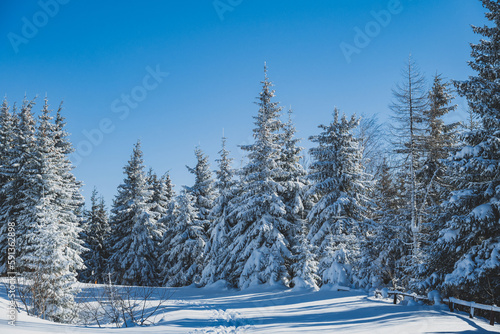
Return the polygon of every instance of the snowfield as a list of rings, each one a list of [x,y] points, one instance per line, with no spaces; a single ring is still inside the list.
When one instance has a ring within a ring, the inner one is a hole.
[[[304,290],[262,287],[240,291],[223,289],[219,287],[207,288],[186,287],[176,289],[164,308],[155,318],[156,325],[145,327],[133,327],[118,329],[109,324],[104,328],[56,324],[19,313],[15,328],[7,323],[8,299],[4,288],[0,293],[0,334],[41,333],[205,333],[400,333],[500,333],[500,326],[491,327],[485,319],[469,319],[468,314],[448,312],[447,306],[393,305],[391,299],[379,299],[367,296],[365,291],[334,291],[330,288],[324,288],[316,292]],[[82,290],[95,289],[102,289],[101,285],[82,285]]]

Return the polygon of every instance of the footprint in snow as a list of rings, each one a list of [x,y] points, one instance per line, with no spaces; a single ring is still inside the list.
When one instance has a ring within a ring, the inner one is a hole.
[[[234,328],[239,329],[243,329],[243,327],[249,327],[249,322],[247,318],[242,318],[240,313],[230,310],[224,310],[218,309],[220,310],[214,310],[212,313],[211,319],[221,324],[221,328],[223,326],[228,329]],[[232,333],[231,331],[227,333]]]
[[[218,326],[218,327],[202,329],[200,330],[196,330],[189,333],[191,334],[234,334],[245,333],[245,329],[241,328],[232,327]]]

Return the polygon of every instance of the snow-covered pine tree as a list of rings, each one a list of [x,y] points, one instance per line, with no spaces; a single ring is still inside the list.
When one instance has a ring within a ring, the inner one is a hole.
[[[151,169],[148,173],[147,182],[149,187],[152,194],[150,202],[151,202],[152,206],[151,210],[154,214],[156,216],[156,220],[160,220],[167,212],[170,201],[174,198],[173,186],[168,173],[166,173],[159,178],[157,176]]]
[[[361,255],[360,247],[362,240],[362,225],[365,219],[367,200],[365,196],[367,192],[366,179],[360,162],[362,158],[359,140],[353,136],[353,131],[359,122],[354,116],[349,120],[344,116],[339,120],[339,112],[335,108],[333,122],[328,125],[320,125],[319,128],[323,130],[319,135],[311,136],[310,140],[319,146],[309,149],[313,160],[309,176],[313,183],[307,195],[314,196],[316,202],[307,217],[311,225],[308,238],[312,244],[318,248],[319,269],[318,273],[322,278],[322,284],[353,285],[356,267]]]
[[[265,78],[262,83],[263,87],[257,102],[259,108],[258,115],[254,117],[256,126],[253,131],[255,142],[250,145],[242,145],[242,149],[248,152],[248,163],[241,169],[241,191],[230,203],[229,218],[234,225],[229,234],[229,238],[232,242],[228,255],[224,262],[223,272],[229,273],[226,278],[230,284],[243,288],[258,284],[283,284],[288,286],[291,278],[291,269],[288,265],[292,259],[291,244],[287,237],[292,226],[286,219],[286,206],[280,195],[285,190],[279,179],[283,177],[284,172],[280,163],[282,146],[282,132],[283,124],[280,120],[281,108],[278,103],[271,101],[275,94],[265,68]]]
[[[146,178],[147,187],[151,195],[149,199],[149,204],[151,204],[150,213],[151,211],[151,217],[155,220],[159,220],[164,213],[164,207],[168,205],[163,201],[163,197],[160,192],[160,185],[158,177],[151,167],[148,171]]]
[[[165,231],[162,237],[159,247],[159,270],[160,274],[159,281],[161,285],[166,285],[168,279],[167,272],[170,268],[169,258],[171,250],[171,241],[175,238],[177,233],[176,226],[176,220],[179,212],[178,199],[179,196],[175,196],[170,202],[165,215],[160,219],[159,223],[163,226]]]
[[[428,99],[427,92],[425,88],[425,78],[419,70],[416,64],[410,56],[407,64],[402,73],[403,80],[393,91],[394,100],[390,107],[393,112],[393,118],[395,121],[392,134],[396,153],[400,156],[400,165],[401,171],[407,173],[406,181],[408,185],[407,198],[408,196],[408,207],[401,209],[410,213],[410,220],[407,222],[402,221],[401,224],[409,224],[412,241],[411,251],[412,257],[409,266],[413,268],[421,263],[420,244],[420,234],[421,228],[419,224],[420,220],[418,209],[419,205],[423,196],[421,185],[417,180],[416,171],[420,169],[420,162],[422,147],[422,129],[423,113],[427,106]]]
[[[233,159],[229,157],[230,152],[226,148],[226,138],[222,137],[222,148],[219,152],[220,158],[216,160],[220,168],[216,172],[217,179],[215,185],[218,196],[215,200],[213,208],[210,217],[214,221],[213,227],[210,231],[207,249],[206,262],[202,275],[202,284],[209,284],[225,278],[224,274],[220,272],[223,268],[222,264],[224,259],[229,251],[229,247],[230,241],[228,237],[231,226],[228,217],[228,211],[229,203],[236,194],[237,190],[236,183],[234,179],[235,172],[231,165]]]
[[[423,116],[423,122],[425,126],[425,133],[422,137],[422,145],[424,161],[418,173],[418,178],[426,192],[424,197],[422,206],[431,207],[431,211],[441,204],[443,198],[447,197],[446,188],[442,186],[443,182],[444,168],[443,161],[457,144],[457,128],[460,123],[445,124],[443,117],[455,110],[457,106],[452,104],[454,98],[448,83],[443,81],[441,75],[434,76],[434,82],[429,94],[429,99],[428,108],[424,109]]]
[[[174,186],[168,173],[166,173],[162,178],[164,190],[162,192],[168,200],[168,205],[164,214],[157,223],[164,230],[159,246],[159,271],[160,273],[159,284],[166,284],[164,273],[169,252],[170,252],[170,241],[175,235],[175,229],[174,229],[178,206],[177,207],[176,195],[174,190]]]
[[[70,154],[74,152],[73,146],[69,139],[69,135],[66,130],[66,124],[65,119],[62,115],[63,103],[61,102],[56,113],[54,131],[54,143],[55,149],[60,153],[56,170],[61,180],[60,189],[60,193],[56,202],[56,206],[60,211],[64,221],[63,228],[65,234],[68,240],[74,240],[68,243],[67,254],[73,258],[75,262],[83,261],[80,255],[83,251],[82,245],[83,243],[79,238],[82,223],[85,200],[81,193],[82,182],[77,180],[73,172],[74,167],[70,159]],[[79,267],[77,265],[73,271]]]
[[[174,189],[174,185],[171,180],[169,173],[167,172],[159,179],[159,183],[157,189],[157,194],[159,201],[157,200],[160,204],[158,209],[162,208],[161,209],[162,214],[160,218],[157,223],[159,228],[165,233],[170,230],[172,225],[175,218],[174,213],[176,209],[176,203],[175,199],[176,195]],[[163,256],[164,252],[167,251],[165,248],[160,247],[160,256]],[[163,234],[160,243],[161,245],[166,238]]]
[[[151,192],[153,193],[153,190],[155,186],[158,182],[158,177],[157,175],[152,168],[150,168],[147,173],[146,177],[146,181],[148,186],[149,187]]]
[[[18,114],[18,130],[16,133],[11,156],[8,165],[2,167],[2,174],[11,178],[11,181],[5,185],[3,191],[6,196],[1,215],[3,219],[15,224],[16,236],[16,271],[23,272],[26,270],[21,260],[25,253],[26,248],[30,241],[26,238],[27,232],[33,229],[36,221],[35,208],[40,198],[41,192],[37,192],[38,188],[37,173],[39,170],[36,157],[37,152],[36,133],[36,122],[32,110],[35,103],[34,100],[28,102],[25,98]]]
[[[108,262],[110,271],[118,284],[150,286],[156,285],[158,281],[158,246],[157,242],[160,238],[161,234],[151,216],[150,192],[146,183],[146,175],[144,171],[143,156],[139,140],[135,145],[130,159],[124,168],[125,176],[124,182],[118,188],[118,192],[113,204],[111,220],[111,233],[108,243],[110,254]]]
[[[285,204],[286,210],[285,219],[290,223],[290,227],[286,231],[286,237],[294,254],[294,258],[293,263],[285,263],[289,267],[293,267],[300,270],[292,270],[294,274],[294,283],[301,285],[311,285],[311,287],[317,287],[311,283],[316,280],[315,274],[309,271],[311,265],[309,261],[308,255],[311,251],[311,245],[306,245],[309,241],[303,234],[308,231],[308,226],[305,220],[307,213],[307,208],[311,207],[313,203],[305,203],[305,192],[307,191],[309,184],[306,171],[301,163],[302,156],[301,155],[303,148],[298,145],[301,140],[295,137],[296,130],[292,120],[292,110],[290,109],[288,113],[288,120],[283,126],[281,140],[281,154],[279,162],[283,174],[276,179],[282,186],[282,190],[279,194]]]
[[[162,220],[165,216],[167,214],[172,195],[172,190],[170,181],[167,174],[159,178],[151,168],[146,176],[147,186],[151,194],[149,201],[151,206],[150,210],[152,222],[156,225],[156,228],[159,232],[159,239],[154,241],[159,245],[162,242],[165,231],[165,227],[162,222]]]
[[[483,37],[478,43],[471,45],[472,50],[471,55],[473,60],[468,63],[477,74],[464,81],[454,82],[459,94],[467,98],[470,108],[479,115],[482,126],[463,135],[464,145],[449,159],[448,174],[454,190],[443,208],[448,213],[445,227],[441,232],[441,237],[438,241],[438,257],[442,260],[440,274],[447,274],[444,278],[444,286],[449,288],[449,293],[455,296],[491,304],[500,304],[500,223],[500,181],[498,177],[500,172],[500,65],[498,61],[500,54],[500,5],[498,1],[482,0],[483,6],[487,9],[486,18],[493,22],[493,26],[473,27],[473,31]]]
[[[281,143],[280,158],[279,163],[283,174],[279,177],[279,181],[283,184],[284,190],[282,193],[283,199],[287,208],[287,218],[291,221],[296,221],[303,218],[304,210],[303,197],[305,189],[309,183],[306,177],[307,173],[301,163],[303,147],[298,146],[300,139],[295,137],[296,130],[292,120],[292,110],[290,109],[288,113],[288,120],[283,126],[283,134],[280,139]],[[301,229],[300,223],[297,230]]]
[[[308,288],[317,290],[322,279],[317,275],[318,269],[318,262],[316,254],[317,250],[317,247],[313,245],[308,238],[309,230],[307,220],[303,219],[301,222],[301,228],[296,236],[297,240],[297,244],[293,248],[295,255],[295,261],[292,265],[293,277],[293,286],[299,288]]]
[[[53,196],[49,190],[47,194],[43,194],[41,199],[36,206],[37,226],[36,230],[29,231],[28,236],[36,241],[28,246],[25,257],[31,258],[24,262],[24,268],[30,272],[25,272],[21,275],[29,286],[28,292],[25,296],[28,301],[29,313],[44,319],[60,322],[72,322],[76,316],[76,304],[73,297],[78,291],[75,286],[76,280],[76,274],[74,270],[82,267],[72,268],[75,263],[68,262],[64,251],[67,247],[67,240],[61,236],[60,226],[62,223],[53,202]]]
[[[413,268],[411,275],[414,280],[414,286],[420,289],[425,289],[429,282],[422,282],[435,270],[429,265],[435,261],[431,250],[439,236],[439,232],[443,227],[440,217],[442,213],[442,204],[449,195],[449,186],[445,184],[445,166],[444,159],[457,147],[457,128],[460,123],[445,124],[443,117],[456,109],[456,105],[451,104],[454,98],[448,83],[443,81],[441,75],[435,75],[433,85],[428,95],[429,101],[428,106],[423,113],[423,123],[425,132],[422,137],[422,163],[420,168],[416,173],[423,192],[419,207],[421,254],[422,264]]]
[[[189,172],[195,176],[195,181],[194,185],[190,187],[186,187],[186,190],[190,192],[196,202],[194,204],[198,212],[198,219],[202,225],[205,233],[208,233],[212,227],[212,221],[210,217],[210,213],[213,208],[216,196],[212,174],[208,160],[208,156],[206,156],[200,148],[195,148],[195,154],[197,161],[196,166],[193,168],[186,166]]]
[[[409,277],[406,274],[407,263],[411,255],[411,249],[407,246],[412,243],[411,234],[408,230],[409,226],[406,224],[401,224],[401,221],[408,221],[410,218],[409,212],[402,209],[407,208],[406,187],[406,172],[401,173],[400,170],[391,166],[385,157],[375,176],[375,183],[372,195],[373,201],[376,205],[373,216],[374,226],[374,234],[365,250],[368,251],[368,256],[372,261],[368,268],[371,273],[372,286],[378,286],[389,285],[395,289],[404,289],[408,284]]]
[[[302,227],[301,220],[305,218],[304,194],[309,183],[306,177],[307,173],[300,161],[302,158],[301,153],[303,148],[297,145],[301,140],[295,137],[296,130],[292,120],[292,110],[289,110],[287,123],[283,124],[283,134],[281,137],[281,154],[279,162],[283,174],[278,179],[284,188],[281,195],[285,204],[287,213],[286,218],[296,229],[290,229],[291,234],[288,238],[293,238]]]
[[[4,98],[2,105],[0,108],[0,275],[6,274],[8,270],[8,264],[7,260],[8,254],[8,226],[10,214],[9,213],[7,198],[9,194],[7,189],[8,183],[12,181],[11,165],[13,157],[14,144],[16,133],[16,126],[15,115],[12,114],[6,98]]]
[[[83,268],[83,262],[79,254],[83,251],[82,242],[77,238],[80,232],[79,219],[75,213],[80,204],[75,196],[78,188],[78,183],[71,182],[74,178],[71,173],[72,168],[64,150],[56,146],[58,130],[56,125],[52,123],[46,97],[36,134],[35,148],[32,152],[33,163],[28,175],[34,178],[29,183],[33,188],[22,195],[31,195],[34,207],[25,207],[19,212],[17,226],[23,225],[27,233],[21,237],[23,252],[18,259],[24,276],[31,285],[29,299],[32,305],[32,314],[55,321],[65,322],[72,321],[75,316],[75,308],[74,299],[77,270]],[[29,120],[29,110],[24,117]],[[27,173],[21,170],[21,174]]]
[[[74,212],[81,220],[83,213],[84,199],[80,192],[80,188],[82,187],[82,182],[76,179],[72,172],[74,168],[68,156],[75,151],[72,144],[69,140],[69,135],[65,129],[66,125],[65,119],[62,115],[62,107],[63,103],[61,102],[57,111],[55,119],[55,146],[65,157],[61,167],[58,171],[60,172],[63,179],[67,186],[73,189],[73,194],[72,199],[66,198],[66,205],[74,206]]]
[[[109,237],[111,231],[103,197],[98,197],[98,193],[95,187],[91,194],[90,203],[90,210],[84,212],[83,237],[84,245],[87,250],[82,255],[84,262],[86,268],[79,273],[79,279],[84,282],[95,283],[93,282],[104,283],[106,280],[107,269],[106,264],[108,253],[106,245],[106,241]]]
[[[206,242],[201,221],[198,220],[199,214],[195,205],[195,201],[191,193],[183,189],[177,199],[177,203],[173,211],[174,220],[165,234],[165,237],[161,247],[165,252],[160,259],[160,265],[164,285],[176,287],[190,285],[194,283],[199,283],[204,263],[204,251]]]
[[[160,181],[164,183],[164,195],[166,198],[168,202],[170,202],[174,200],[176,195],[175,196],[175,192],[174,188],[175,186],[172,182],[169,172],[168,172],[164,174],[160,180]]]
[[[56,113],[55,122],[56,129],[55,138],[55,145],[64,155],[68,155],[74,152],[74,148],[68,138],[69,136],[65,129],[66,125],[65,119],[62,115],[63,103],[61,102]]]
[[[15,128],[14,115],[10,112],[10,108],[6,98],[4,98],[2,105],[0,108],[0,190],[4,187],[3,186],[11,180],[11,176],[7,174],[7,169],[10,163],[9,159],[12,153],[14,142]],[[0,191],[0,205],[1,207],[5,200],[5,195]]]
[[[361,118],[361,119],[355,131],[355,137],[358,138],[362,156],[361,164],[364,168],[367,184],[374,185],[377,183],[377,177],[385,165],[386,150],[385,139],[385,127],[379,123],[376,115]],[[363,237],[361,247],[362,255],[358,265],[359,270],[357,274],[358,284],[367,288],[378,287],[382,283],[380,267],[375,260],[380,252],[376,251],[377,245],[377,232],[380,226],[381,221],[376,221],[375,218],[379,217],[378,213],[377,204],[381,201],[372,201],[370,208],[366,213],[368,219],[365,222],[363,230]],[[373,200],[377,195],[377,189],[373,187],[367,191],[366,196]]]

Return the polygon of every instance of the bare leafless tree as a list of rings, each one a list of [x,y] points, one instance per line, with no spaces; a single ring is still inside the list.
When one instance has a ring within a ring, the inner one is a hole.
[[[375,114],[370,116],[362,116],[360,123],[356,130],[357,132],[357,137],[359,138],[363,153],[362,165],[365,167],[365,171],[369,174],[374,175],[381,164],[385,153],[386,147],[384,138],[385,130],[382,124],[378,120],[378,118]]]
[[[408,62],[402,72],[403,81],[396,86],[393,90],[394,99],[390,107],[393,112],[393,118],[395,122],[392,127],[392,136],[394,139],[395,152],[402,156],[402,161],[407,168],[410,200],[409,207],[411,215],[411,221],[410,225],[412,234],[413,244],[412,253],[414,257],[417,256],[419,249],[419,241],[418,237],[420,228],[418,225],[417,208],[417,185],[415,172],[418,167],[418,161],[420,141],[422,131],[421,124],[423,121],[423,113],[427,107],[427,91],[425,87],[425,79],[410,55]]]
[[[166,306],[167,302],[175,292],[175,290],[155,287],[146,287],[116,286],[108,284],[84,288],[79,297],[79,313],[80,321],[85,325],[97,324],[100,328],[103,324],[112,323],[117,327],[128,327],[130,323],[142,326],[150,325],[155,323],[154,319]]]

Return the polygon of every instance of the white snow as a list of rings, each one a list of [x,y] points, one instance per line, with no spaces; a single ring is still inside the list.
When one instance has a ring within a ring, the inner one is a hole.
[[[377,299],[362,291],[333,291],[327,288],[316,292],[309,290],[260,287],[241,291],[217,289],[215,285],[210,288],[199,288],[191,287],[172,289],[175,293],[168,303],[166,308],[156,317],[157,325],[148,327],[136,327],[117,329],[111,326],[103,328],[56,324],[19,313],[15,328],[7,323],[7,308],[8,304],[5,289],[0,289],[0,333],[10,334],[33,333],[226,333],[394,333],[439,333],[500,332],[500,326],[491,327],[484,318],[469,319],[467,314],[459,313],[450,313],[445,306],[436,307],[419,305],[405,306],[392,304],[392,299]],[[102,286],[96,285],[81,285],[85,289]]]
[[[486,203],[480,205],[473,209],[470,215],[475,217],[478,220],[485,220],[489,218],[494,217],[494,214],[492,206],[490,203]]]
[[[450,242],[454,240],[454,239],[458,237],[460,231],[457,229],[448,229],[444,231],[442,238],[445,242]]]

